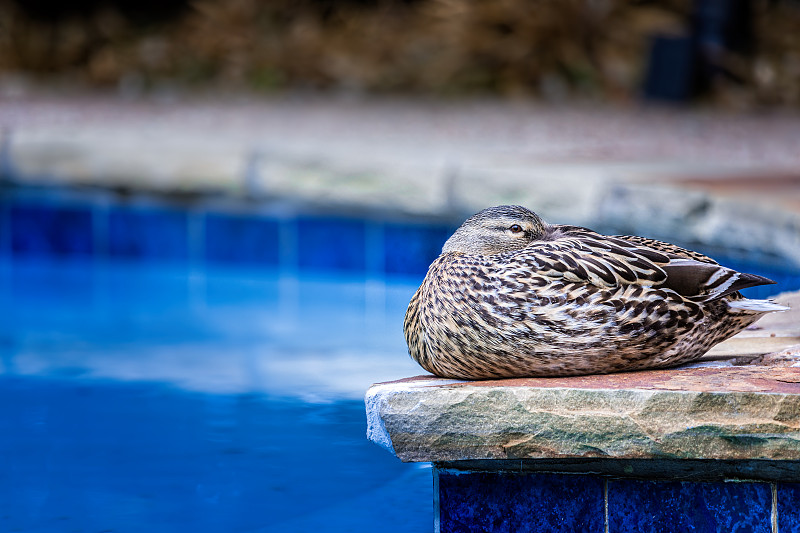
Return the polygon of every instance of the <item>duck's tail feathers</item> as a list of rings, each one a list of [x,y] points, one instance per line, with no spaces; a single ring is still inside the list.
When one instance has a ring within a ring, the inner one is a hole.
[[[779,311],[786,311],[790,309],[789,307],[778,304],[768,300],[739,299],[741,300],[728,301],[728,305],[729,309],[735,312],[763,313]]]

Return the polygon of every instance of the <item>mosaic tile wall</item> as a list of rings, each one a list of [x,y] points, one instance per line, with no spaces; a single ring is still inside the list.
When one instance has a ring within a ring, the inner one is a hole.
[[[133,204],[94,201],[90,198],[0,194],[0,254],[21,257],[89,258],[104,257],[113,259],[158,261],[181,264],[231,264],[255,267],[296,269],[302,272],[329,271],[372,276],[393,275],[422,277],[454,228],[448,225],[374,220],[344,216],[328,216],[299,213],[282,214],[260,213],[246,207],[242,210],[195,207],[185,209],[152,202]]]
[[[720,482],[650,481],[605,478],[597,475],[528,473],[474,472],[438,470],[436,487],[438,530],[442,533],[485,531],[500,532],[565,532],[666,533],[686,532],[701,533],[733,532],[764,533],[800,533],[800,484],[732,481]]]

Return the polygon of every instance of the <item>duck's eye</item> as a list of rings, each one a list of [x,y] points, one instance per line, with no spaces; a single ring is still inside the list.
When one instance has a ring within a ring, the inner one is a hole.
[[[520,225],[516,224],[514,224],[510,226],[509,229],[512,233],[519,233],[523,231],[523,229]]]

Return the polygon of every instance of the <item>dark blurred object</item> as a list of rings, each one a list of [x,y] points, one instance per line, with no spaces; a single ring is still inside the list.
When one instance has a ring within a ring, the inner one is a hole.
[[[705,87],[710,99],[737,106],[760,104],[800,105],[800,4],[795,0],[636,0],[478,0],[191,0],[160,2],[81,0],[71,3],[19,0],[0,0],[0,90],[4,74],[98,86],[145,91],[161,84],[245,90],[304,88],[357,92],[408,92],[441,94],[484,93],[563,99],[576,96],[626,100],[636,97],[643,83],[676,99]],[[663,36],[691,35],[697,51],[697,79],[669,80],[669,63],[691,65],[680,42]]]
[[[660,35],[653,38],[651,50],[644,83],[644,94],[646,98],[674,102],[686,102],[695,96],[698,92],[698,52],[693,39],[689,36],[672,36]]]
[[[751,57],[753,50],[753,10],[751,0],[695,0],[691,15],[686,22],[686,33],[681,35],[658,35],[653,38],[644,85],[644,94],[646,98],[676,102],[685,102],[712,89],[717,78],[723,77],[740,84],[746,83],[746,77],[741,68]]]
[[[750,53],[753,49],[753,10],[751,0],[695,0],[692,21],[692,32],[696,37],[701,49],[710,51],[722,49],[738,53]]]
[[[739,84],[746,83],[748,76],[746,65],[751,60],[754,47],[752,2],[748,0],[695,0],[695,7],[692,19],[692,34],[697,47],[698,59],[698,89],[703,92],[712,88],[717,78],[722,77]]]

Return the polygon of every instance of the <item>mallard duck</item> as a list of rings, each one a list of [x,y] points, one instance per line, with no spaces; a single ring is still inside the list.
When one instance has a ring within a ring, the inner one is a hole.
[[[746,299],[737,291],[747,287],[775,283],[766,278],[725,268],[707,256],[665,242],[637,236],[607,236],[583,227],[547,224],[533,212],[521,206],[501,206],[485,209],[467,219],[444,244],[441,255],[431,264],[425,278],[411,300],[403,323],[410,356],[429,372],[442,377],[468,379],[578,375],[670,367],[696,360],[714,345],[744,329],[765,313],[788,309],[768,301]]]

